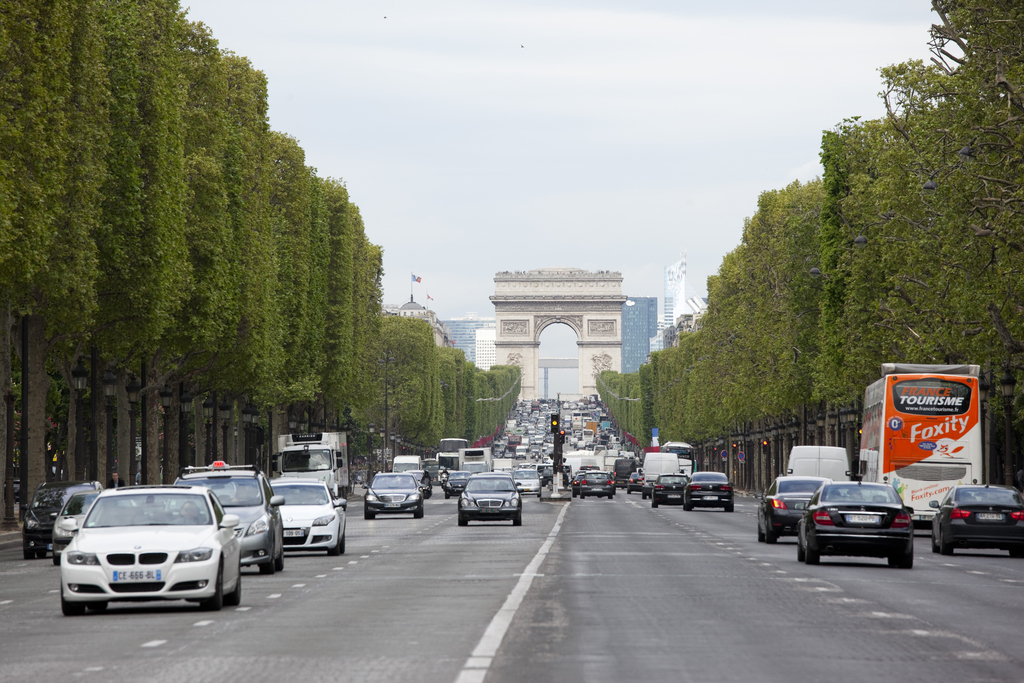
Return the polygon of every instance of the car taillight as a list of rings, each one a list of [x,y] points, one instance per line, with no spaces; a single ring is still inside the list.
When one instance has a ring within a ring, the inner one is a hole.
[[[830,526],[834,526],[834,523],[828,511],[824,510],[817,510],[813,515],[813,519],[815,523],[822,525]]]
[[[729,485],[724,485],[720,487],[721,492],[722,491],[732,491],[732,487]]]
[[[910,516],[904,511],[899,511],[896,515],[891,525],[891,528],[906,528],[910,526],[911,522]]]
[[[699,485],[691,484],[690,489],[691,491],[696,490],[700,490],[703,488]]]
[[[951,510],[950,517],[952,519],[966,519],[970,517],[971,513],[969,510],[965,510],[957,507],[955,507]]]
[[[663,489],[665,488],[664,485],[657,485],[653,488],[658,489]]]
[[[781,509],[788,509],[786,504],[783,500],[777,499],[772,499],[772,504],[774,508]]]
[[[1017,520],[1024,520],[1024,511],[1017,511],[1015,512],[1011,512],[1010,515],[1012,519]]]
[[[614,480],[609,479],[607,482],[608,485],[614,485]]]

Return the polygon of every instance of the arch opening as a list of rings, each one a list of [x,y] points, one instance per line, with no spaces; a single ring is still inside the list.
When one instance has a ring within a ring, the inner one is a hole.
[[[579,367],[545,367],[545,360],[555,359],[570,360],[578,363],[579,353],[577,331],[570,325],[563,322],[551,322],[541,329],[538,336],[539,345],[539,370],[537,380],[537,395],[541,398],[555,399],[559,393],[575,395],[579,392]]]

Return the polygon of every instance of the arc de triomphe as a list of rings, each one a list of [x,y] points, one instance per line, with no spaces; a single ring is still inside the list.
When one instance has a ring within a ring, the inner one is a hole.
[[[621,290],[622,277],[620,272],[602,271],[593,272],[571,268],[545,268],[521,272],[500,272],[495,275],[495,294],[490,298],[496,308],[496,364],[517,365],[522,369],[521,399],[530,400],[538,398],[538,370],[540,335],[551,324],[564,323],[574,330],[578,338],[580,394],[597,394],[595,375],[607,369],[621,371],[621,308],[626,299]]]

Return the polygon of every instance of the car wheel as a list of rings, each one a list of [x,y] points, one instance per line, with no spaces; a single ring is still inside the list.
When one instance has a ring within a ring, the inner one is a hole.
[[[734,511],[734,506],[733,504],[729,504],[724,507],[724,511],[730,513]]]
[[[691,511],[693,510],[693,506],[692,502],[684,502],[683,507],[684,511]]]
[[[941,535],[941,530],[940,528],[939,547],[939,551],[941,555],[950,556],[954,554],[954,548],[952,543],[946,543]]]
[[[757,541],[762,543],[765,542],[766,536],[765,532],[762,529],[760,521],[758,521],[757,528]]]
[[[260,574],[267,575],[273,575],[276,570],[275,566],[276,564],[274,560],[269,561],[258,565]]]
[[[536,498],[541,499],[542,495],[539,491]]]
[[[444,497],[446,500],[450,499],[451,495],[447,492],[444,493]]]
[[[805,563],[808,565],[818,565],[820,562],[820,551],[806,547],[804,551],[805,557]]]
[[[888,562],[889,566],[904,569],[910,569],[913,567],[914,557],[913,549],[912,547],[908,552],[899,554],[888,558]]]
[[[1015,549],[1010,549],[1009,554],[1011,558],[1024,558],[1024,548],[1019,548]]]
[[[275,559],[273,564],[275,571],[283,571],[284,567],[284,556],[283,545],[279,551],[279,556]]]
[[[521,509],[513,519],[513,523],[512,525],[517,527],[522,525],[522,512]]]
[[[342,538],[339,536],[336,543],[333,547],[327,549],[327,556],[339,556],[341,553]]]
[[[63,616],[79,616],[85,613],[85,605],[78,603],[72,603],[65,600],[63,594],[63,587],[61,590],[61,608]]]
[[[60,555],[59,555],[55,553],[52,557],[53,565],[58,566],[60,565]]]
[[[343,532],[339,544],[339,555],[346,553],[346,536]]]
[[[368,510],[364,510],[364,519],[369,520],[371,520],[375,519],[375,513],[371,512]]]
[[[413,512],[413,519],[422,519],[424,515],[424,509],[422,503],[417,510]]]
[[[223,580],[223,558],[218,567],[218,573],[216,578],[215,591],[214,595],[200,603],[200,608],[205,611],[220,611],[224,603]]]
[[[239,565],[239,570],[237,575],[235,587],[232,592],[224,596],[224,605],[231,606],[237,606],[241,603],[242,591],[242,580],[240,571],[241,567]]]
[[[465,518],[461,515],[459,515],[458,520],[458,526],[463,527],[468,526],[468,519]]]
[[[657,499],[652,496],[652,502],[651,504],[652,508],[656,508],[658,507],[658,503]]]
[[[94,602],[85,604],[87,610],[91,611],[100,612],[105,611],[107,608],[109,603],[105,601],[100,602]]]
[[[938,554],[940,549],[936,539],[935,533],[931,533],[931,549],[932,553]]]
[[[35,551],[30,549],[26,547],[23,547],[23,559],[30,560],[35,558]]]
[[[769,544],[773,544],[777,543],[778,539],[778,535],[772,531],[766,530],[764,534],[765,542]]]
[[[631,494],[631,490],[627,487],[626,492],[627,495]]]
[[[805,562],[806,555],[805,554],[805,550],[802,541],[798,539],[797,550],[797,562]]]

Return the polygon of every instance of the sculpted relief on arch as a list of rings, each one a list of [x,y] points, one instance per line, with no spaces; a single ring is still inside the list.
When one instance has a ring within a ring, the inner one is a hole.
[[[603,371],[612,369],[612,357],[604,352],[603,354],[596,354],[591,356],[592,374],[595,377],[601,374]]]
[[[536,315],[534,318],[534,330],[537,335],[547,326],[554,323],[564,323],[570,325],[579,336],[583,330],[583,315]]]

